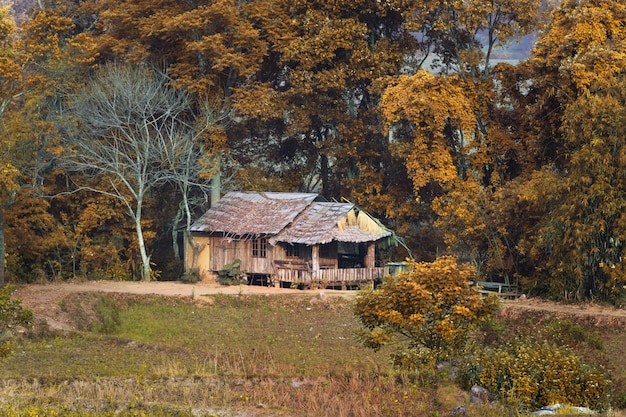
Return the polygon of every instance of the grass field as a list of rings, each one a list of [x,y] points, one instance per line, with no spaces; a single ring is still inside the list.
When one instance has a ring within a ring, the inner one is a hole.
[[[105,415],[154,416],[168,415],[197,416],[449,416],[457,406],[463,405],[471,416],[517,416],[516,410],[497,405],[471,405],[467,394],[444,377],[436,383],[393,371],[388,365],[385,352],[374,352],[359,345],[354,335],[358,325],[351,312],[351,301],[338,297],[321,298],[313,296],[215,296],[200,304],[197,300],[154,296],[75,294],[63,300],[61,308],[71,313],[78,331],[70,333],[53,333],[41,326],[15,346],[13,355],[0,361],[0,415],[98,416]],[[533,323],[542,322],[540,328],[562,336],[561,344],[573,344],[590,359],[604,364],[612,370],[618,389],[615,403],[619,404],[626,380],[623,347],[626,340],[622,331],[595,330],[591,327],[542,318],[521,316],[502,323],[490,338],[506,338],[511,333],[540,331]]]

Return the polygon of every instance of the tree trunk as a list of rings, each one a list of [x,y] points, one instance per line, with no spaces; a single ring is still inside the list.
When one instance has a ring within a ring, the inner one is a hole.
[[[212,208],[220,200],[221,196],[221,155],[218,155],[216,159],[216,172],[211,181],[211,185],[210,204]]]
[[[319,253],[319,245],[315,245],[313,246],[312,247],[312,270],[314,273],[320,270]]]
[[[134,215],[131,212],[131,216],[134,218],[136,231],[138,240],[138,244],[142,263],[141,276],[141,281],[150,281],[151,277],[150,256],[148,256],[145,245],[141,223],[141,216],[142,204],[141,199],[138,199],[136,211]]]
[[[325,153],[320,156],[320,175],[322,183],[322,195],[326,198],[330,198],[329,181],[329,174],[328,157]]]
[[[367,245],[367,252],[364,259],[365,267],[366,268],[371,269],[375,268],[375,243],[371,242],[370,241]]]
[[[188,204],[187,199],[187,195],[184,191],[182,194],[183,200],[183,204],[178,206],[179,207],[173,221],[172,226],[172,243],[174,255],[174,259],[177,261],[181,261],[181,254],[180,248],[178,243],[179,235],[180,231],[178,227],[179,223],[183,218],[183,217],[188,210],[186,208]],[[188,230],[188,225],[185,230]]]
[[[5,250],[4,229],[4,207],[0,206],[0,288],[4,287],[5,281],[5,260],[6,254]]]

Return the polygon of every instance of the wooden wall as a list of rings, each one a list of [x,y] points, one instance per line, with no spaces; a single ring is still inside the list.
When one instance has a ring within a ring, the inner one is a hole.
[[[268,244],[266,250],[266,257],[252,257],[252,240],[233,240],[229,241],[221,237],[211,237],[211,256],[210,269],[213,271],[220,271],[225,265],[230,264],[236,259],[241,259],[241,269],[247,273],[256,274],[271,274],[273,270],[273,250],[272,246]]]
[[[340,281],[371,279],[368,272],[367,277],[363,277],[363,271],[345,271],[333,273],[321,273],[325,277],[319,276],[312,277],[310,273],[312,262],[312,246],[299,245],[299,257],[287,257],[286,244],[282,243],[273,246],[266,244],[266,257],[252,257],[252,240],[229,240],[219,236],[193,235],[190,242],[186,246],[185,264],[188,271],[193,266],[193,244],[196,248],[196,267],[200,272],[200,276],[203,278],[222,269],[226,265],[230,264],[236,259],[242,260],[241,269],[250,274],[263,274],[272,275],[279,274],[283,279],[292,278],[298,282],[305,282],[312,279],[327,278]],[[336,242],[332,242],[319,248],[319,266],[321,270],[338,270],[338,246]],[[302,275],[306,270],[309,274]],[[294,272],[287,272],[290,268]]]

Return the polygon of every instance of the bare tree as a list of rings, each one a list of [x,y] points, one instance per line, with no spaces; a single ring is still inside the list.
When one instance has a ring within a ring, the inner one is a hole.
[[[179,230],[178,226],[184,219],[185,223],[184,229],[186,235],[190,231],[193,215],[193,209],[199,206],[205,208],[209,200],[213,205],[215,189],[219,188],[221,164],[221,158],[220,151],[213,146],[211,139],[216,127],[224,123],[227,113],[216,103],[205,102],[199,107],[198,114],[194,117],[195,125],[184,133],[189,136],[181,140],[174,135],[169,135],[162,139],[169,140],[174,139],[176,143],[164,144],[160,147],[166,151],[161,158],[168,168],[164,179],[178,188],[181,196],[179,207],[172,224],[172,240],[175,259],[180,260],[180,251],[178,243]]]
[[[202,171],[208,168],[200,163],[207,153],[198,138],[206,133],[213,119],[209,117],[196,117],[191,110],[189,95],[172,87],[166,76],[145,66],[117,65],[106,66],[74,99],[70,109],[76,123],[67,136],[65,164],[69,170],[79,171],[84,175],[103,178],[102,187],[79,187],[115,197],[122,201],[135,225],[142,265],[141,279],[150,280],[150,257],[146,248],[141,223],[143,202],[148,194],[155,186],[171,181],[177,184],[183,196],[184,206],[189,217],[189,202],[188,197],[191,187],[200,187],[207,190],[210,185],[200,180]]]

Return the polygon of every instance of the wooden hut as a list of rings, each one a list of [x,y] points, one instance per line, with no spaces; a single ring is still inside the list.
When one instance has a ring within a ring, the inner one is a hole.
[[[241,192],[231,192],[226,195],[192,225],[190,237],[187,243],[186,270],[197,269],[203,279],[237,260],[241,261],[241,268],[252,282],[306,286],[311,284],[346,285],[380,279],[386,272],[385,267],[376,264],[376,246],[394,235],[378,221],[351,203],[329,202],[317,194],[309,193]]]

